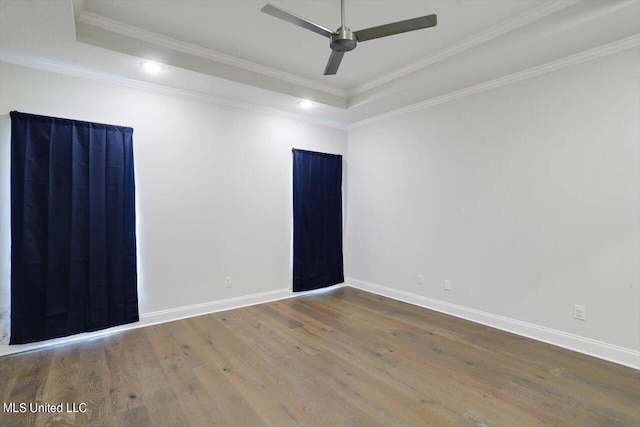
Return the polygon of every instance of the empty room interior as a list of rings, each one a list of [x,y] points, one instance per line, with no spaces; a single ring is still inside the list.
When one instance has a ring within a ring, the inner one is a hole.
[[[0,426],[591,426],[640,426],[640,0],[0,0]]]

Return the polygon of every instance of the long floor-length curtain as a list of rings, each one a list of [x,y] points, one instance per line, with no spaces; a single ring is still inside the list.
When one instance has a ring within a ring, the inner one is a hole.
[[[132,144],[132,128],[11,112],[11,344],[20,344],[106,328],[138,320],[133,149]]]
[[[293,291],[305,291],[329,286],[344,282],[342,234],[342,156],[338,155],[293,149]]]

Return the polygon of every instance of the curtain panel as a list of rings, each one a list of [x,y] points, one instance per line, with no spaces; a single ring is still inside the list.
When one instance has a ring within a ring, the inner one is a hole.
[[[132,128],[27,114],[11,111],[11,344],[20,344],[102,329],[139,320],[138,308],[136,258],[134,165],[133,161]]]
[[[343,263],[342,206],[342,156],[338,155],[293,149],[293,292],[322,288],[344,282]]]

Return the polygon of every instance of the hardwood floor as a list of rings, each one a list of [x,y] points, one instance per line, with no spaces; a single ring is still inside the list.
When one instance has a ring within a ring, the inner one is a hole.
[[[92,341],[0,358],[0,392],[5,403],[86,404],[86,412],[36,413],[0,412],[0,426],[90,425],[145,426],[293,426],[427,426],[640,426],[640,371],[618,365],[348,287],[328,293],[300,297],[123,332]]]

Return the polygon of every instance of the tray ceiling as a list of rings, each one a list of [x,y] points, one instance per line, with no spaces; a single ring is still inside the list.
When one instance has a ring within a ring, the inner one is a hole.
[[[640,23],[639,0],[518,0],[438,0],[408,1],[346,0],[346,24],[353,30],[433,13],[438,14],[438,25],[433,28],[365,42],[346,55],[337,76],[323,76],[323,72],[330,50],[325,38],[259,12],[266,1],[180,0],[1,0],[0,5],[0,59],[59,71],[75,69],[77,74],[119,78],[123,82],[141,82],[214,99],[254,105],[264,109],[304,115],[315,120],[344,126],[534,68],[613,43],[626,41],[625,46],[637,45]],[[291,1],[269,0],[272,4],[330,28],[339,27],[339,0]],[[154,59],[166,65],[167,71],[157,76],[146,76],[139,66],[142,59]],[[304,98],[313,99],[319,107],[304,113],[297,110],[297,102]]]

